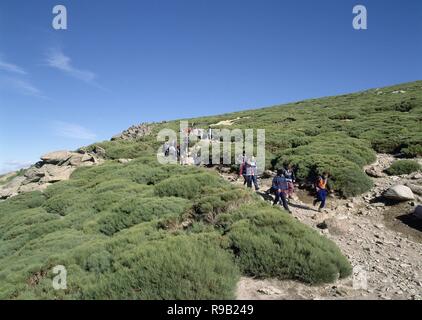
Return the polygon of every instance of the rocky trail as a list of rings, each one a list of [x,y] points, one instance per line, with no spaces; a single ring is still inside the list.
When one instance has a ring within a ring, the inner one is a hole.
[[[275,279],[256,279],[243,277],[238,284],[237,299],[422,299],[422,221],[411,215],[417,203],[421,204],[420,189],[422,185],[422,177],[420,173],[404,176],[387,176],[383,172],[395,159],[392,155],[379,154],[375,163],[365,168],[367,173],[374,178],[374,188],[368,193],[349,199],[338,199],[332,195],[328,198],[325,212],[320,213],[312,205],[313,197],[304,190],[296,190],[296,198],[289,201],[294,217],[334,241],[348,258],[355,270],[352,276],[327,285],[311,286],[294,281],[282,281]],[[415,200],[390,203],[383,198],[384,191],[398,184],[412,187]],[[243,185],[243,179],[236,180],[236,176],[229,173],[220,173],[224,178],[237,185]],[[270,189],[272,178],[260,180],[261,190]]]

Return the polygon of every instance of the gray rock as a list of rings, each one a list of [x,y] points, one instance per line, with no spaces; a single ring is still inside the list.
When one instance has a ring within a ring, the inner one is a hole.
[[[18,176],[14,178],[9,182],[2,187],[6,188],[12,188],[10,189],[18,188],[26,178],[23,176]]]
[[[19,193],[23,193],[35,191],[42,191],[46,189],[46,188],[51,185],[48,183],[41,184],[37,183],[28,183],[30,184],[23,185],[20,187],[18,191]]]
[[[334,235],[342,235],[348,232],[350,228],[345,219],[333,218],[328,218],[318,225],[317,227],[323,230],[328,229],[329,232]]]
[[[93,163],[95,161],[93,156],[87,153],[83,154],[78,153],[74,153],[71,157],[65,164],[65,165],[69,165],[77,167],[86,165],[88,161]]]
[[[18,194],[18,190],[22,183],[26,178],[22,176],[18,176],[13,179],[9,182],[0,188],[0,199],[6,199],[10,197],[12,197]]]
[[[47,164],[40,168],[40,174],[43,173],[44,175],[40,180],[41,183],[49,183],[61,181],[69,179],[71,174],[75,169],[74,167],[68,166],[59,166],[51,165]]]
[[[382,172],[382,170],[380,169],[375,167],[371,167],[365,170],[366,174],[370,176],[370,177],[379,178],[387,176]]]
[[[52,152],[41,156],[41,160],[49,164],[58,164],[63,163],[68,160],[72,155],[72,153],[68,151],[55,151],[57,152]]]
[[[106,152],[105,149],[99,146],[95,146],[94,153],[95,151],[95,154],[102,158],[104,158],[106,156]]]
[[[414,184],[408,183],[404,184],[411,189],[413,193],[417,194],[418,195],[422,195],[422,186]]]
[[[422,179],[422,173],[418,172],[417,172],[413,174],[412,173],[411,179],[416,180]]]
[[[409,187],[402,185],[395,185],[387,190],[384,194],[383,196],[388,199],[398,201],[404,201],[413,200],[415,199],[414,195],[412,191]]]
[[[372,206],[377,208],[381,207],[385,207],[385,204],[381,202],[377,202],[377,203],[372,204]]]
[[[18,194],[17,189],[14,189],[10,188],[8,189],[4,189],[0,190],[0,199],[6,199],[10,197],[12,197]]]
[[[124,131],[120,134],[116,135],[111,138],[112,142],[114,140],[133,140],[147,136],[151,134],[152,132],[152,125],[144,123],[141,123],[141,124],[133,126]]]

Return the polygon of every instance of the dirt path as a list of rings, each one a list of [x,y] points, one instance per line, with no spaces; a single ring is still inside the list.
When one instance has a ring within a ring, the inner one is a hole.
[[[243,278],[238,282],[237,299],[422,299],[422,227],[418,225],[410,227],[396,217],[405,216],[412,211],[412,203],[407,202],[397,205],[390,206],[378,201],[383,191],[395,184],[411,183],[421,185],[422,181],[420,176],[387,177],[381,172],[394,161],[394,157],[380,154],[377,158],[377,162],[366,169],[372,169],[378,172],[379,177],[374,179],[375,187],[369,192],[358,197],[346,200],[329,197],[326,212],[318,213],[312,206],[312,198],[304,191],[298,190],[297,194],[298,198],[291,201],[291,208],[295,217],[303,223],[314,228],[319,232],[335,242],[350,261],[354,269],[354,275],[331,284],[319,286],[309,286],[293,281],[281,281],[274,279],[259,280],[250,278]],[[227,173],[221,175],[233,183],[242,185],[241,180],[235,181],[233,176]],[[260,181],[263,188],[270,187],[271,179],[264,179]],[[328,228],[322,230],[317,226],[325,220]]]

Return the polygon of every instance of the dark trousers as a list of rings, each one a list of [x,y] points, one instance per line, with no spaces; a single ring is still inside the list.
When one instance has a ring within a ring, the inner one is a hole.
[[[328,191],[324,189],[321,189],[317,192],[316,203],[321,202],[320,206],[319,208],[321,209],[325,207],[326,199]]]
[[[248,177],[244,174],[242,175],[244,179],[244,181],[243,185],[246,185],[248,181]]]
[[[252,188],[252,184],[254,184],[255,190],[258,190],[259,188],[257,181],[257,177],[254,175],[249,175],[251,176],[247,176],[247,184],[248,188]]]
[[[278,192],[280,191],[276,190],[275,193],[275,199],[273,205],[275,205],[281,202],[283,206],[286,211],[290,211],[288,205],[286,193],[285,191]]]

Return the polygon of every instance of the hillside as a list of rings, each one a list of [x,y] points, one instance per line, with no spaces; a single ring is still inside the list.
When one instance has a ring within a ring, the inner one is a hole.
[[[351,275],[352,265],[332,240],[279,209],[263,201],[259,195],[229,182],[211,168],[158,164],[155,154],[161,144],[155,140],[157,133],[164,128],[179,129],[179,121],[143,125],[129,129],[111,141],[100,142],[66,155],[64,161],[48,158],[26,171],[4,177],[5,201],[0,202],[0,298],[7,299],[217,299],[234,298],[237,284],[241,277],[288,279],[314,285],[333,282]],[[294,164],[300,186],[304,188],[322,171],[329,170],[332,175],[330,187],[339,199],[355,197],[374,189],[374,181],[364,172],[377,158],[377,153],[394,154],[404,158],[413,158],[422,156],[422,80],[396,86],[340,96],[304,101],[285,105],[188,120],[191,125],[202,128],[265,129],[267,169],[274,170],[286,164]],[[67,268],[67,290],[56,290],[52,287],[53,269],[58,264]]]

